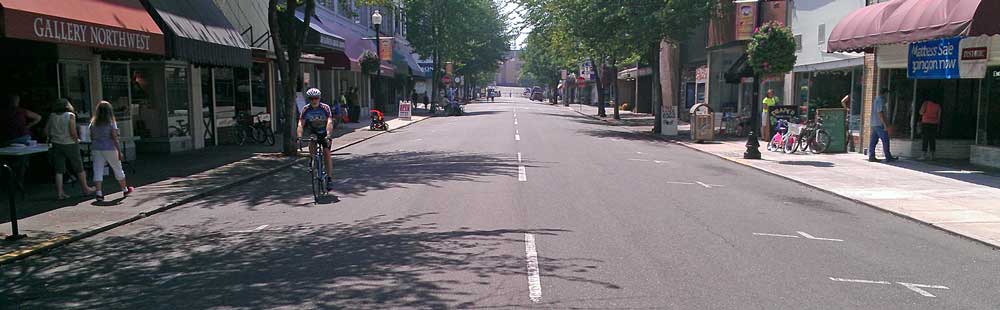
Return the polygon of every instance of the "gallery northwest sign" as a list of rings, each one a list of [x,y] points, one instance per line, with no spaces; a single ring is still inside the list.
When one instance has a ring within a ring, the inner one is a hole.
[[[953,37],[921,42],[909,43],[907,69],[909,79],[948,79],[971,78],[983,78],[986,73],[989,55],[990,37]]]
[[[15,10],[6,10],[4,19],[5,33],[8,37],[38,41],[80,45],[99,48],[164,55],[164,39],[162,34],[145,32],[77,21],[56,17]]]

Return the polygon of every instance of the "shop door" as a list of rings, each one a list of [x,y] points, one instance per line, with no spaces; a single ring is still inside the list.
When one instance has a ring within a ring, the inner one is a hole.
[[[685,111],[689,110],[690,108],[694,106],[696,99],[696,83],[685,83]]]

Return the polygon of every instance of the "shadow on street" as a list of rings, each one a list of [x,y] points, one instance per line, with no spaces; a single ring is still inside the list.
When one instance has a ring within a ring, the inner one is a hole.
[[[312,308],[387,309],[398,308],[442,309],[471,298],[475,289],[489,288],[497,276],[526,275],[524,253],[510,253],[510,247],[523,249],[523,233],[554,236],[569,231],[557,229],[440,230],[430,219],[434,212],[395,218],[376,216],[347,223],[278,227],[254,233],[204,231],[213,222],[169,229],[152,228],[131,236],[83,240],[70,249],[5,267],[0,292],[1,304],[19,309],[205,309],[214,308],[263,309],[285,307],[289,309]],[[618,285],[587,278],[603,261],[584,258],[550,258],[539,258],[547,278],[590,284],[602,288],[621,289]],[[488,306],[478,300],[461,302],[460,307]],[[457,274],[467,275],[463,277],[446,277]]]
[[[397,188],[407,188],[418,185],[439,186],[446,182],[489,182],[483,178],[494,176],[516,177],[518,169],[516,157],[486,154],[425,151],[402,151],[397,152],[356,155],[344,157],[334,157],[334,186],[330,194],[341,198],[363,196],[371,192]],[[301,204],[303,197],[312,197],[307,163],[302,162],[291,167],[286,171],[269,176],[260,182],[266,182],[266,186],[254,186],[251,191],[241,187],[207,196],[200,205],[207,207],[238,204],[253,208],[263,204]]]

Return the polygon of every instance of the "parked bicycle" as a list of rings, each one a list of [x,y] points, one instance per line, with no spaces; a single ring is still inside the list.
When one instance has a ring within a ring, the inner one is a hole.
[[[814,153],[822,153],[826,151],[831,142],[831,137],[822,127],[823,125],[821,117],[817,117],[817,121],[809,120],[807,121],[800,134],[799,145],[800,149],[804,152],[808,150]]]
[[[274,146],[275,142],[275,135],[268,118],[269,114],[262,112],[256,114],[252,116],[246,113],[240,112],[234,118],[235,124],[233,127],[234,142],[239,145],[244,145],[248,143],[260,143]]]
[[[253,126],[253,138],[256,142],[273,146],[275,143],[275,137],[274,132],[271,127],[270,115],[261,111],[260,113],[254,114],[252,128]]]
[[[242,146],[249,142],[253,140],[253,130],[254,132],[252,116],[251,118],[245,113],[239,112],[234,118],[233,135],[235,143]]]

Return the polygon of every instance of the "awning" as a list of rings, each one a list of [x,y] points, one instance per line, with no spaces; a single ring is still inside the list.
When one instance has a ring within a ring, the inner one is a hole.
[[[213,0],[220,9],[227,19],[242,36],[244,40],[250,48],[264,50],[270,54],[274,52],[269,27],[267,1],[227,0]]]
[[[915,42],[947,37],[989,35],[1000,34],[1000,24],[995,19],[1000,16],[1000,1],[992,0],[895,0],[869,6],[856,10],[841,20],[833,30],[828,41],[828,50],[832,52],[843,51],[861,51],[876,45]]]
[[[306,39],[305,50],[311,52],[326,53],[330,52],[343,51],[345,47],[345,39],[333,33],[330,29],[334,29],[324,24],[324,20],[320,18],[315,14],[310,20],[310,27],[307,32]],[[304,20],[304,12],[297,10],[296,15],[300,22]]]
[[[238,31],[237,32],[218,7],[212,1],[190,0],[144,0],[149,6],[154,18],[167,34],[167,56],[200,64],[235,67],[249,67],[252,63],[251,50]]]
[[[165,51],[164,35],[160,28],[138,0],[88,0],[62,1],[57,4],[49,1],[25,0],[0,0],[0,5],[3,9],[3,28],[5,37],[57,43],[79,45],[97,48],[163,55]]]
[[[796,65],[793,70],[793,72],[806,72],[821,71],[843,69],[860,66],[863,66],[864,62],[864,57],[858,57],[857,56],[848,58],[831,61],[809,64]]]
[[[397,65],[397,71],[404,71],[404,68],[408,68],[409,74],[415,78],[424,78],[426,77],[424,72],[417,61],[409,42],[403,39],[397,39],[394,45],[395,52],[400,56],[401,63]]]
[[[374,53],[376,49],[374,41],[366,38],[375,36],[374,31],[358,25],[352,21],[329,9],[318,5],[315,10],[315,14],[318,19],[322,21],[320,25],[327,31],[344,39],[344,47],[342,52],[328,53],[322,55],[328,59],[327,64],[328,67],[347,69],[356,72],[361,72],[360,59],[365,50],[369,50]],[[382,75],[391,77],[394,71],[392,65],[382,62]]]
[[[753,70],[748,60],[748,54],[743,53],[723,75],[724,79],[726,83],[735,84],[741,83],[742,78],[747,77],[753,77]]]

